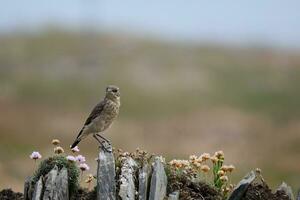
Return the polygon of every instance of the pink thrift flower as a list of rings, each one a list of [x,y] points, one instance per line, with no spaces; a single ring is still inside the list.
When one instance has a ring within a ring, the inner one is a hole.
[[[42,158],[41,154],[39,152],[33,151],[31,155],[30,154],[30,158],[36,160]]]
[[[90,169],[90,167],[85,163],[81,163],[79,166],[79,167],[82,171],[86,171]]]
[[[79,152],[80,151],[78,146],[75,146],[75,147],[70,150],[74,153],[77,152]]]
[[[80,163],[84,163],[86,160],[84,156],[80,155],[78,155],[77,157],[76,155],[76,160]]]
[[[67,160],[73,162],[77,161],[75,160],[77,159],[73,156],[70,155],[66,157]]]

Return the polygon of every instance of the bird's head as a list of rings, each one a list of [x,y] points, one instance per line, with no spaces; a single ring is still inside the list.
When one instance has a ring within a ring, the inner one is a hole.
[[[121,99],[120,98],[120,89],[116,86],[112,85],[108,85],[110,86],[107,86],[106,91],[106,98],[108,98],[114,101],[117,100]]]

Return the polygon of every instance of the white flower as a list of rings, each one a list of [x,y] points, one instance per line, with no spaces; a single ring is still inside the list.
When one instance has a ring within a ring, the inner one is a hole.
[[[76,155],[76,160],[80,163],[84,163],[86,160],[84,156],[80,155],[78,155],[77,157]]]
[[[80,151],[78,146],[75,146],[75,147],[70,150],[74,153],[77,152],[79,152]]]
[[[42,158],[41,154],[39,152],[33,151],[31,155],[30,154],[30,158],[36,160]]]
[[[70,155],[66,157],[67,160],[73,162],[77,161],[75,160],[77,159],[73,156]]]
[[[85,163],[81,163],[79,166],[79,167],[82,171],[86,171],[90,169],[90,167]]]

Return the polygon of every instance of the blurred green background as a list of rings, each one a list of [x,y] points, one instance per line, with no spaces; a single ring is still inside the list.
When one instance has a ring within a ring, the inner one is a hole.
[[[201,37],[198,41],[177,37],[171,38],[149,35],[147,30],[143,32],[123,30],[116,28],[103,28],[105,24],[85,24],[98,15],[85,11],[79,20],[75,18],[72,22],[78,22],[77,27],[62,27],[61,22],[67,23],[62,11],[60,24],[39,21],[38,25],[28,19],[15,24],[9,21],[0,23],[0,175],[0,189],[10,187],[22,192],[24,179],[34,171],[34,164],[28,157],[33,150],[38,150],[45,157],[53,154],[52,139],[59,138],[68,155],[68,147],[73,141],[93,106],[102,99],[106,85],[113,84],[120,86],[122,107],[119,118],[105,134],[112,142],[115,147],[130,151],[140,148],[171,158],[187,158],[190,154],[212,153],[218,150],[224,150],[226,162],[236,165],[237,170],[233,177],[236,182],[248,171],[257,167],[261,168],[265,179],[274,187],[285,181],[292,185],[295,190],[300,186],[300,163],[297,159],[300,152],[299,140],[300,136],[300,53],[297,41],[287,42],[284,47],[277,45],[275,36],[274,43],[253,42],[237,43],[233,41],[215,39],[205,40]],[[96,163],[94,159],[97,155],[97,143],[90,138],[80,143],[81,153],[86,156],[91,167],[91,172],[95,173]],[[26,10],[21,12],[21,16],[33,15],[30,9],[39,7],[30,2]],[[16,13],[7,11],[6,17],[18,16],[17,12],[13,9]],[[179,16],[175,16],[165,23],[172,24]],[[43,10],[55,10],[56,6],[47,8],[44,4]],[[84,9],[98,11],[94,6],[88,6]],[[136,14],[143,19],[141,12]],[[146,19],[141,24],[149,23]],[[119,4],[114,1],[113,7]],[[124,14],[131,12],[125,9]],[[86,4],[80,4],[76,9]],[[2,24],[14,24],[9,26]],[[295,27],[291,26],[290,31]]]

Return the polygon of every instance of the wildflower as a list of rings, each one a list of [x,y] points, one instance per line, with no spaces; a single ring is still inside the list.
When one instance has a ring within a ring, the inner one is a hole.
[[[227,165],[223,165],[220,169],[224,171],[225,172],[229,171],[228,170],[228,166]]]
[[[86,160],[84,156],[80,155],[79,155],[77,156],[76,157],[76,161],[78,161],[80,163],[84,163]]]
[[[256,168],[256,170],[255,170],[257,174],[261,174],[261,169],[260,168]]]
[[[64,149],[61,147],[59,146],[54,148],[54,152],[55,154],[59,154],[64,153]]]
[[[53,145],[56,145],[60,144],[60,141],[57,139],[53,139],[52,142]]]
[[[235,169],[234,165],[229,165],[227,168],[228,172],[230,173]]]
[[[196,160],[197,158],[197,156],[195,155],[190,155],[189,158],[189,160]]]
[[[220,177],[220,180],[223,182],[227,182],[228,181],[228,177],[224,175]]]
[[[233,190],[235,186],[234,184],[230,184],[229,186],[230,190]]]
[[[217,151],[216,153],[215,151],[215,156],[219,159],[224,159],[224,155],[223,151]]]
[[[91,174],[90,173],[87,177],[87,180],[86,178],[85,183],[89,183],[93,181],[95,179],[93,175]]]
[[[30,156],[31,159],[36,160],[42,158],[41,154],[39,152],[35,151],[34,150]]]
[[[82,171],[87,171],[91,168],[85,163],[81,163],[79,166],[79,167],[81,170]]]
[[[188,167],[189,166],[189,162],[186,160],[174,160],[176,159],[172,160],[169,162],[170,165],[176,168]]]
[[[71,162],[75,162],[76,160],[77,159],[73,156],[70,155],[66,157],[67,160]]]
[[[216,173],[220,176],[222,176],[226,173],[222,170],[220,170]]]
[[[227,193],[231,190],[230,189],[229,187],[225,187],[224,190],[225,193]]]
[[[210,168],[208,165],[202,165],[200,169],[204,172],[206,173],[207,172],[211,169]]]
[[[77,152],[79,152],[80,151],[78,146],[75,146],[75,147],[70,150],[74,153]]]
[[[203,161],[205,161],[209,159],[210,159],[210,154],[208,153],[204,153],[199,157],[202,158]]]
[[[210,159],[214,164],[218,162],[218,158],[216,156],[212,156],[211,158],[210,156]]]

